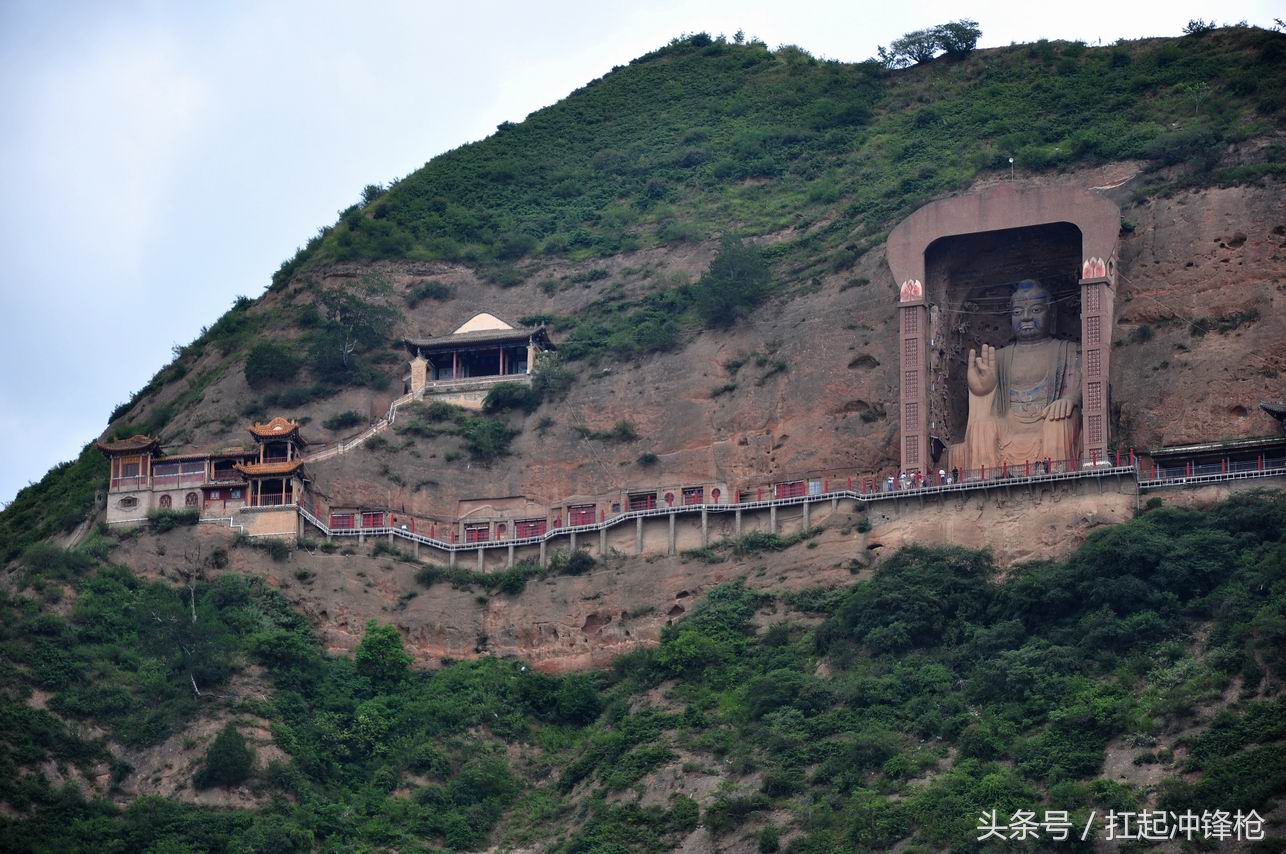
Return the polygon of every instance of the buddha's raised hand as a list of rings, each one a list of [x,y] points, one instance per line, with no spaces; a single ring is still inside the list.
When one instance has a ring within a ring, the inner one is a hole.
[[[992,345],[983,344],[979,355],[974,349],[970,349],[968,356],[967,383],[971,393],[978,396],[986,395],[996,388],[998,381],[996,349]]]

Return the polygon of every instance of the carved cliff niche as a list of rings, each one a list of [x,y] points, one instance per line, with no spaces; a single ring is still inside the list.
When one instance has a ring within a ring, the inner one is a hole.
[[[1082,437],[1087,458],[1102,460],[1109,445],[1108,424],[1111,332],[1113,323],[1120,211],[1111,201],[1091,191],[1068,187],[1039,187],[1002,183],[971,194],[936,201],[919,209],[889,233],[887,259],[898,288],[898,352],[901,366],[899,414],[902,468],[909,470],[932,471],[939,465],[938,447],[962,439],[967,409],[964,375],[968,350],[986,343],[999,347],[1009,342],[1008,301],[1015,284],[1024,279],[1037,279],[1051,291],[1058,309],[1054,336],[1080,342],[1084,368],[1082,380]]]
[[[926,298],[929,304],[929,327],[933,331],[927,360],[929,435],[949,444],[962,440],[967,416],[966,358],[970,348],[980,352],[982,343],[1001,348],[1012,340],[1008,301],[1016,284],[1025,279],[1036,279],[1051,292],[1056,307],[1054,337],[1080,342],[1081,310],[1080,280],[1083,235],[1074,224],[1062,222],[939,238],[925,250]]]

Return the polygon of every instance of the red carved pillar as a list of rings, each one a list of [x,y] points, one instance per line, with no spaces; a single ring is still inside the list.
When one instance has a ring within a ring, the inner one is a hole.
[[[1106,258],[1088,258],[1083,262],[1081,285],[1082,428],[1081,432],[1082,458],[1109,460],[1110,424],[1110,363],[1115,297],[1115,257]]]
[[[902,284],[899,307],[900,403],[900,418],[902,442],[901,452],[902,470],[910,472],[925,467],[928,463],[927,408],[927,311],[922,284],[915,279]]]

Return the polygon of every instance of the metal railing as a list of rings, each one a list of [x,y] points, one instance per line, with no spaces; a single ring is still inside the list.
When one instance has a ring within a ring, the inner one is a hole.
[[[1137,474],[1136,465],[1090,465],[1082,468],[1062,471],[1054,470],[1035,474],[988,477],[949,483],[922,483],[903,490],[864,492],[847,488],[831,489],[818,493],[731,503],[681,505],[625,511],[580,525],[551,526],[544,534],[473,542],[462,542],[427,536],[416,531],[390,525],[337,529],[332,529],[311,510],[301,504],[298,511],[304,519],[324,534],[333,537],[395,537],[448,552],[473,552],[478,550],[538,545],[573,534],[596,533],[635,520],[674,515],[731,513],[821,503],[846,499],[862,504],[884,501],[895,501],[909,497],[988,490],[1007,487],[1094,478],[1122,477]]]
[[[412,393],[408,393],[391,402],[387,415],[375,422],[363,431],[348,439],[338,442],[334,445],[303,456],[304,462],[318,462],[336,457],[362,444],[370,438],[387,429],[395,423],[399,407],[415,400],[416,396]]]
[[[147,476],[140,475],[138,476],[128,476],[111,478],[109,487],[111,491],[142,489],[147,487],[149,480]]]

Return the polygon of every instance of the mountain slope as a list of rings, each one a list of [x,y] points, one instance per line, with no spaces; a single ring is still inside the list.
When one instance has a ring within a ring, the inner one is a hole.
[[[1029,565],[1002,581],[988,555],[960,549],[906,549],[852,586],[773,595],[740,580],[714,586],[688,616],[663,632],[659,646],[620,657],[610,671],[563,677],[545,676],[519,661],[490,657],[412,673],[396,630],[370,622],[352,659],[323,654],[310,628],[263,579],[214,569],[189,592],[108,564],[114,547],[104,540],[74,554],[48,550],[24,558],[23,582],[1,599],[0,658],[7,674],[0,728],[0,842],[6,851],[292,851],[345,849],[451,850],[654,851],[679,846],[734,851],[773,850],[774,839],[791,851],[886,850],[900,841],[953,850],[973,843],[982,811],[1064,810],[1102,839],[1105,810],[1253,810],[1265,817],[1286,787],[1282,698],[1286,503],[1278,496],[1240,496],[1205,512],[1165,507],[1096,534],[1066,561]],[[221,759],[214,733],[230,727],[249,737],[258,754],[241,766]],[[218,767],[223,787],[196,788]]]
[[[268,850],[529,847],[568,851],[654,850],[683,843],[736,851],[969,846],[980,810],[1065,809],[1082,821],[1091,809],[1269,809],[1286,786],[1281,761],[1283,507],[1279,496],[1240,497],[1205,512],[1167,507],[1095,534],[1074,555],[1013,569],[967,549],[910,549],[880,560],[874,575],[848,535],[736,544],[739,558],[701,565],[703,603],[663,614],[649,601],[622,606],[617,621],[660,631],[609,670],[557,678],[491,655],[471,615],[505,612],[505,626],[533,622],[536,583],[547,608],[629,585],[658,584],[647,561],[593,568],[594,581],[528,567],[486,578],[415,565],[377,543],[359,554],[232,542],[212,527],[111,533],[90,526],[107,466],[90,446],[0,512],[3,632],[0,642],[0,837],[6,850]],[[815,61],[799,49],[681,39],[363,199],[278,271],[267,294],[239,302],[111,416],[107,434],[158,433],[169,446],[221,446],[241,440],[248,420],[278,414],[300,418],[311,441],[335,441],[386,410],[407,367],[399,336],[446,333],[477,312],[550,321],[562,351],[557,384],[533,412],[503,411],[460,425],[423,410],[360,451],[314,466],[314,488],[334,500],[453,517],[464,500],[518,495],[549,504],[574,493],[718,477],[732,482],[834,468],[877,471],[896,462],[896,291],[883,259],[882,238],[899,219],[929,199],[1007,177],[1012,154],[1019,180],[1100,188],[1123,207],[1116,434],[1126,446],[1265,434],[1277,426],[1254,408],[1286,371],[1286,214],[1281,189],[1286,36],[1235,27],[1200,36],[1098,47],[1042,41],[899,71]],[[452,641],[481,659],[412,669],[397,631],[355,615],[402,621],[419,596],[461,603]],[[770,282],[726,325],[702,311],[725,253],[745,253]],[[371,320],[353,352],[342,351],[343,303]]]

